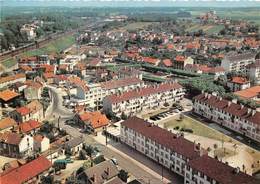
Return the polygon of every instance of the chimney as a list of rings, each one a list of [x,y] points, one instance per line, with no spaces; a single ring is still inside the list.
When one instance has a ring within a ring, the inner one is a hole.
[[[93,183],[95,183],[97,181],[96,174],[93,174]]]
[[[230,106],[232,102],[230,101],[228,101],[228,108]]]
[[[250,114],[252,110],[251,108],[248,108],[247,113]]]
[[[256,112],[256,110],[252,110],[252,116],[254,116]]]
[[[244,106],[243,104],[240,104],[240,108],[241,110],[245,107]]]
[[[110,171],[109,167],[108,166],[106,170],[107,174],[108,176],[110,172]]]

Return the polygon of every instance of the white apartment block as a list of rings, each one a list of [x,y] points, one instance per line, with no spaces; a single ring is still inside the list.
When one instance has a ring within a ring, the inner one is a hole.
[[[254,53],[244,53],[240,54],[234,54],[225,56],[221,63],[221,66],[226,70],[224,71],[233,72],[247,72],[247,66],[255,62],[255,58],[256,54]]]
[[[233,102],[223,99],[220,97],[205,93],[204,93],[194,97],[194,101],[193,108],[194,112],[215,122],[221,125],[239,133],[252,139],[260,143],[260,113],[255,110],[245,107],[241,104],[237,104],[234,100]]]
[[[193,143],[187,140],[181,135],[177,135],[170,132],[157,126],[136,117],[132,117],[127,120],[121,123],[120,137],[121,141],[136,150],[174,172],[184,177],[185,170],[185,166],[188,161],[194,158],[198,157],[205,152]]]
[[[103,104],[103,108],[106,113],[113,112],[117,116],[121,116],[123,113],[128,116],[137,114],[142,111],[154,109],[161,107],[167,104],[170,105],[182,99],[184,95],[184,88],[179,84],[175,82],[168,82],[160,84],[157,85],[149,86],[125,92],[121,94],[110,95],[104,99]]]
[[[85,104],[86,104],[91,107],[93,107],[97,105],[102,105],[102,102],[105,97],[114,94],[122,93],[131,90],[138,88],[144,87],[144,83],[145,82],[140,79],[135,77],[130,77],[132,78],[126,78],[104,82],[103,83],[89,84],[88,87],[89,89],[84,93],[82,90],[77,92],[77,96],[83,100]],[[76,90],[80,90],[79,88]]]
[[[257,59],[255,63],[249,66],[249,69],[248,74],[251,81],[255,84],[260,84],[260,59]]]
[[[62,59],[61,59],[59,64],[62,65],[67,65],[69,70],[69,71],[73,71],[75,65],[79,63],[79,61],[81,61],[85,59],[86,59],[86,55],[84,54],[80,55],[66,55],[66,57]]]
[[[184,177],[184,184],[227,184],[239,183],[241,180],[243,183],[258,184],[252,177],[233,168],[219,161],[208,156],[206,151],[200,147],[200,145],[189,141],[180,134],[175,134],[141,119],[136,117],[132,117],[121,123],[120,136],[121,141],[135,150],[143,154],[164,167],[181,176]]]

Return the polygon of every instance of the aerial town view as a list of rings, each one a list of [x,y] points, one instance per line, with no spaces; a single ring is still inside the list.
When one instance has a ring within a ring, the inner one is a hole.
[[[0,0],[0,184],[186,184],[260,184],[260,0],[253,0],[220,1],[214,0],[32,0]]]

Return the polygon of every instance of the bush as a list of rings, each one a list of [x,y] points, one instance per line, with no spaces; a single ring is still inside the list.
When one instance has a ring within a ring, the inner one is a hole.
[[[177,127],[174,127],[174,130],[179,130],[179,126],[175,126]]]

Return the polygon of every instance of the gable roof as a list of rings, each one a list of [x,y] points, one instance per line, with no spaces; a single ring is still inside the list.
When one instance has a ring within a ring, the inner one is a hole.
[[[78,136],[80,137],[73,138],[65,143],[64,146],[66,148],[72,148],[77,146],[81,144],[82,143],[84,143],[84,138],[82,136]]]
[[[0,130],[1,130],[15,126],[17,124],[16,121],[9,117],[5,118],[0,120]]]
[[[7,131],[3,133],[0,133],[0,141],[2,141],[8,144],[16,145],[20,145],[19,144],[21,141],[23,137],[23,135]]]
[[[112,80],[105,82],[101,83],[102,88],[104,88],[108,90],[110,89],[114,89],[126,86],[134,85],[139,84],[144,82],[140,79],[136,77],[131,77],[129,78],[125,78],[117,80]]]
[[[232,167],[206,155],[202,155],[204,156],[198,157],[188,162],[188,165],[192,168],[200,172],[201,172],[212,179],[216,180],[218,183],[225,184],[233,184],[237,183],[242,184],[256,184],[258,183],[253,177],[246,174],[240,171],[237,173],[235,172],[235,168]]]
[[[240,77],[233,77],[231,81],[232,83],[241,84],[245,84],[249,82],[246,78]]]
[[[88,123],[92,124],[91,125],[94,129],[102,127],[108,125],[109,120],[107,118],[105,114],[103,114],[99,111],[94,111],[96,112],[85,112],[79,115],[81,120],[84,122]]]
[[[8,172],[1,175],[0,178],[1,184],[20,184],[26,182],[47,170],[52,166],[51,162],[46,158],[42,156],[41,156],[28,163],[25,164],[17,168],[13,169]]]
[[[132,99],[138,98],[144,96],[148,96],[152,94],[159,93],[160,93],[174,89],[179,89],[183,87],[179,84],[175,82],[167,82],[169,83],[164,83],[152,86],[144,87],[139,89],[135,89],[130,91],[125,92],[120,95],[118,95],[116,94],[105,97],[106,99],[112,103],[117,103]]]
[[[20,73],[13,75],[4,77],[0,77],[0,83],[3,83],[13,81],[17,79],[25,78],[24,79],[26,78],[26,75],[22,73]]]
[[[23,133],[28,133],[35,129],[39,128],[42,124],[39,122],[34,120],[30,120],[19,124],[19,130]]]
[[[239,91],[235,92],[234,94],[242,98],[247,99],[253,98],[258,96],[259,94],[260,96],[260,86],[255,86],[253,87]]]
[[[91,183],[103,183],[107,180],[112,179],[112,178],[117,176],[119,172],[116,166],[109,160],[102,162],[92,167],[85,170],[84,173],[87,177],[88,176],[90,184]],[[94,180],[96,181],[93,181]]]
[[[164,146],[169,149],[175,152],[184,156],[185,157],[190,159],[198,157],[200,154],[200,152],[194,149],[196,145],[188,140],[181,136],[177,136],[177,135],[169,131],[158,126],[153,125],[150,123],[144,120],[137,117],[131,117],[121,123],[121,126],[126,126],[126,127],[131,129],[152,140],[159,144]]]

